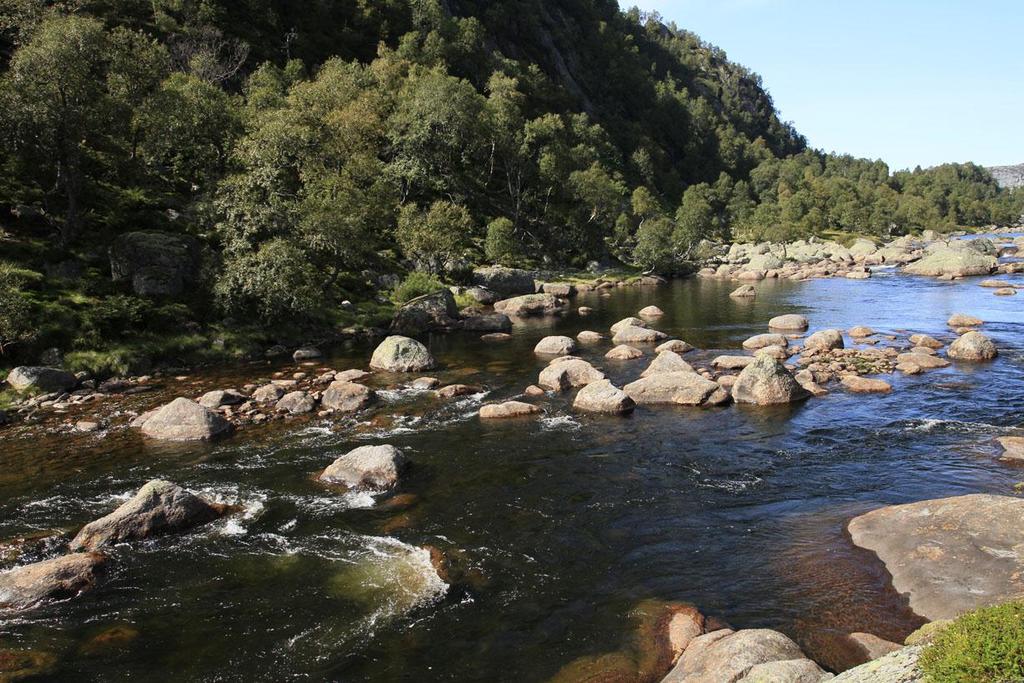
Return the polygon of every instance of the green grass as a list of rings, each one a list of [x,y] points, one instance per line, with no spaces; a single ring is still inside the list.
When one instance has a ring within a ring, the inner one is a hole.
[[[1024,680],[1024,602],[1013,602],[984,608],[961,616],[937,636],[933,642],[922,654],[920,664],[928,682],[935,683],[999,683]]]

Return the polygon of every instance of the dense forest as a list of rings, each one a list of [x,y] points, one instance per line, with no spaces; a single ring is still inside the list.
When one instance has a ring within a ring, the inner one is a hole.
[[[1022,213],[1024,194],[999,190],[988,172],[972,163],[892,173],[885,163],[820,153],[779,117],[759,78],[695,35],[637,10],[620,11],[614,0],[381,0],[288,2],[284,0],[8,0],[0,10],[0,137],[0,349],[7,357],[32,356],[55,345],[83,367],[123,370],[145,355],[242,349],[242,337],[257,329],[267,340],[350,323],[372,312],[399,279],[458,282],[475,263],[581,268],[594,261],[664,271],[685,269],[702,240],[778,240],[843,232],[877,236],[1014,221]],[[142,273],[133,269],[156,253],[157,265]]]

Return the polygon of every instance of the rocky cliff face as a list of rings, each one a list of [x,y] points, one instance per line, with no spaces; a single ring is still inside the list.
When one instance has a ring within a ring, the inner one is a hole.
[[[1024,164],[1017,165],[992,167],[988,168],[989,171],[1000,186],[1006,188],[1014,188],[1024,186]]]

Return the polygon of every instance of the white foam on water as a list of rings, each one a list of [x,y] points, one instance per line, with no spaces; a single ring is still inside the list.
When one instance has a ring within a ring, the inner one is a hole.
[[[568,415],[563,415],[559,416],[553,416],[541,418],[540,422],[541,428],[547,431],[566,430],[577,430],[581,428],[581,424],[572,416]]]

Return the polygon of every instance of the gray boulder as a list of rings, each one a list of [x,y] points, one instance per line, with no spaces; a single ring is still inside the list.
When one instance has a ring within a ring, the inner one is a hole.
[[[694,368],[678,354],[669,350],[660,352],[641,374],[641,377],[647,377],[657,374],[675,372],[694,372]]]
[[[707,379],[692,371],[657,373],[623,386],[623,391],[638,404],[671,404],[691,406],[710,406],[719,405],[729,400],[729,393],[717,383]]]
[[[480,408],[479,415],[480,419],[488,420],[491,419],[506,419],[524,417],[540,413],[541,409],[534,405],[528,403],[517,401],[507,401],[505,402],[485,405]]]
[[[515,317],[525,317],[560,314],[566,305],[564,301],[550,294],[527,294],[499,301],[494,304],[494,311]]]
[[[277,402],[275,407],[278,412],[285,412],[294,415],[312,412],[316,406],[316,401],[308,392],[299,390],[288,393]]]
[[[319,475],[320,480],[330,484],[343,485],[351,489],[370,490],[387,490],[397,484],[400,476],[407,466],[407,461],[400,450],[390,445],[359,447],[338,458]]]
[[[951,358],[964,361],[981,361],[994,359],[998,354],[995,344],[985,335],[976,331],[971,331],[964,334],[952,343],[946,354]]]
[[[205,393],[198,401],[199,404],[210,409],[215,409],[223,406],[240,404],[246,401],[248,397],[234,389],[228,389],[226,390],[215,390]]]
[[[562,356],[572,354],[576,349],[576,341],[570,337],[564,336],[548,336],[540,340],[534,348],[534,353],[539,355],[556,356]]]
[[[738,631],[722,629],[693,638],[676,665],[664,679],[662,683],[709,683],[771,681],[793,683],[818,682],[832,677],[807,659],[796,642],[776,631],[765,629],[746,629]]]
[[[229,434],[232,429],[231,424],[218,414],[190,399],[180,397],[160,408],[141,425],[142,433],[152,438],[173,441],[205,441]]]
[[[436,367],[436,361],[425,346],[420,342],[405,336],[394,335],[388,337],[379,344],[373,353],[370,362],[370,367],[391,372],[418,372]]]
[[[912,646],[902,648],[896,651],[848,670],[833,678],[831,683],[922,683],[925,679],[918,662],[924,648],[920,646]]]
[[[836,329],[827,329],[816,332],[808,337],[804,343],[804,349],[811,349],[822,350],[824,351],[844,348],[844,341],[842,332]]]
[[[566,390],[570,388],[582,386],[605,379],[605,375],[588,362],[577,358],[559,358],[543,369],[539,376],[538,383],[542,388],[558,391]]]
[[[440,331],[452,329],[458,324],[459,313],[454,297],[449,289],[444,289],[437,292],[417,297],[405,303],[394,315],[391,324],[391,330],[398,334],[413,335],[431,331]]]
[[[73,553],[52,559],[18,567],[0,573],[0,610],[20,610],[31,609],[46,601],[72,598],[94,587],[103,578],[108,558],[99,553]]]
[[[168,481],[153,480],[148,482],[129,500],[107,515],[85,525],[70,543],[70,548],[74,551],[84,550],[91,551],[119,543],[141,540],[157,535],[180,532],[213,521],[228,511],[226,506],[209,502]]]
[[[788,347],[788,339],[783,335],[775,333],[768,333],[755,335],[745,340],[742,345],[744,349],[751,350],[755,350],[771,346],[775,346]]]
[[[809,325],[807,318],[805,316],[797,314],[785,314],[770,319],[769,324],[769,328],[781,330],[802,331],[807,329]]]
[[[951,276],[958,277],[990,274],[998,264],[997,259],[993,256],[981,253],[974,249],[968,248],[955,248],[945,247],[934,250],[923,258],[917,261],[904,266],[904,271],[913,274],[929,276]]]
[[[322,358],[323,354],[317,347],[311,346],[305,346],[296,350],[292,355],[293,361],[298,362]]]
[[[615,332],[612,339],[613,343],[618,344],[655,343],[667,339],[667,335],[657,330],[632,325],[624,327]]]
[[[200,255],[199,244],[193,237],[160,231],[141,231],[123,234],[115,240],[109,251],[112,278],[114,282],[130,282],[135,293],[144,296],[176,296],[198,278]]]
[[[614,386],[609,380],[605,379],[590,383],[583,387],[577,394],[573,403],[573,407],[579,410],[589,412],[621,414],[631,412],[635,407],[635,402],[622,390]]]
[[[6,378],[7,384],[16,391],[23,392],[45,393],[66,391],[72,389],[78,384],[78,380],[73,374],[59,369],[47,367],[19,366],[10,371]]]
[[[741,371],[732,389],[733,399],[738,403],[747,403],[761,405],[788,403],[808,398],[811,394],[799,384],[791,372],[778,360],[768,355],[759,355]]]
[[[361,384],[342,380],[333,382],[323,393],[321,397],[321,405],[326,409],[344,412],[352,412],[361,410],[373,404],[376,399],[376,394],[372,389]]]
[[[474,269],[473,274],[473,283],[479,287],[483,287],[504,296],[512,296],[536,292],[535,273],[526,270],[496,266]]]
[[[860,515],[849,522],[848,528],[854,544],[875,552],[892,575],[892,583],[897,592],[908,595],[910,608],[926,619],[933,620],[953,618],[966,611],[1019,598],[1021,591],[1019,576],[1021,572],[1020,548],[1024,547],[1024,527],[1020,523],[1024,510],[1024,500],[1008,496],[985,494],[967,495],[885,507]]]

